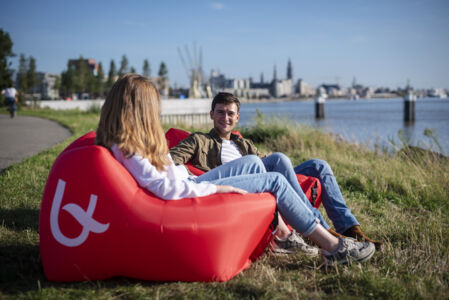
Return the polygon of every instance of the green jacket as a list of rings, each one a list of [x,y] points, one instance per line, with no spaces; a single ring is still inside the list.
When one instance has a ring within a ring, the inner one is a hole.
[[[221,154],[222,140],[213,128],[209,133],[194,133],[190,135],[176,146],[170,149],[170,153],[176,165],[184,164],[190,161],[195,167],[206,172],[218,166],[222,165],[221,158]],[[260,154],[258,150],[250,140],[242,138],[235,134],[231,134],[231,139],[236,145],[243,157],[244,155],[253,154],[263,158],[265,155]]]

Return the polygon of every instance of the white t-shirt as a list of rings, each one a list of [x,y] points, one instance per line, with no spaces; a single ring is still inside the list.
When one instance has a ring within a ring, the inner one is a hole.
[[[175,165],[170,155],[168,155],[171,165],[167,166],[165,171],[159,171],[150,163],[148,159],[136,154],[129,158],[125,157],[116,144],[111,149],[114,156],[131,174],[134,177],[141,187],[145,188],[156,195],[156,196],[165,200],[178,200],[184,198],[188,198],[205,196],[216,193],[216,185],[206,182],[196,183],[188,179],[190,176],[184,165]]]
[[[5,91],[5,97],[8,98],[15,98],[17,92],[15,88],[13,87],[9,88],[7,88],[3,91]]]
[[[227,140],[223,139],[222,141],[221,158],[222,164],[224,164],[231,161],[236,159],[242,157],[242,156],[237,147],[235,143],[231,140]]]

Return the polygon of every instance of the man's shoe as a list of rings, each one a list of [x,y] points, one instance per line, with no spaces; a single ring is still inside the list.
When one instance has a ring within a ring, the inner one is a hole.
[[[383,244],[383,243],[379,241],[375,241],[371,239],[362,232],[360,226],[358,225],[356,225],[351,227],[343,233],[344,236],[351,237],[359,241],[363,241],[370,242],[374,244],[376,248],[376,250],[380,250],[380,249]]]
[[[270,246],[270,250],[274,253],[283,254],[291,254],[297,252],[295,251],[300,251],[306,255],[314,257],[318,256],[319,252],[318,248],[308,245],[299,234],[298,235],[294,229],[287,238],[281,239],[276,236],[274,238],[271,242]]]
[[[352,261],[357,262],[362,262],[366,261],[372,257],[375,251],[375,247],[373,243],[369,242],[359,242],[352,238],[344,238],[346,239],[339,238],[339,244],[337,249],[335,252],[331,253],[323,249],[322,252],[322,256],[325,265],[333,266],[335,263],[342,264],[347,264]]]
[[[338,238],[345,238],[348,236],[345,236],[337,232],[331,228],[329,228],[328,231],[330,234]]]

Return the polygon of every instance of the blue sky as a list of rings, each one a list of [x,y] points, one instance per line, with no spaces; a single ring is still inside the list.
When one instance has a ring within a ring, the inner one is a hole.
[[[10,33],[15,53],[36,57],[38,71],[59,73],[65,69],[69,58],[93,58],[101,62],[107,72],[111,58],[118,66],[123,54],[127,55],[131,66],[140,72],[145,58],[149,59],[153,75],[157,73],[161,60],[167,64],[171,84],[187,86],[188,80],[177,51],[178,46],[183,50],[186,44],[192,52],[194,43],[203,50],[203,65],[207,75],[213,67],[231,78],[246,78],[251,76],[257,81],[264,72],[265,80],[272,80],[273,66],[277,66],[278,77],[285,78],[288,58],[292,61],[295,80],[301,78],[313,85],[338,82],[344,86],[350,85],[355,75],[357,82],[367,85],[395,87],[404,86],[408,78],[415,88],[449,88],[449,1],[425,0],[369,1],[358,0],[344,1],[305,1],[301,0],[257,1],[124,1],[80,0],[74,1],[52,0],[32,1],[18,0],[10,1],[0,0],[0,28]],[[13,67],[17,67],[18,57],[13,60]]]

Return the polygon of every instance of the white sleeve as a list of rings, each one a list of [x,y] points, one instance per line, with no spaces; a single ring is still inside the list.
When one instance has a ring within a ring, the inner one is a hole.
[[[143,158],[139,155],[135,155],[129,158],[122,157],[118,159],[133,176],[141,187],[145,188],[156,195],[156,196],[165,200],[176,200],[184,198],[188,198],[205,196],[216,193],[216,185],[207,182],[197,183],[191,181],[186,178],[179,178],[179,176],[168,176],[167,172],[160,172],[150,163],[148,159]],[[173,165],[167,168],[175,167],[174,163]]]

